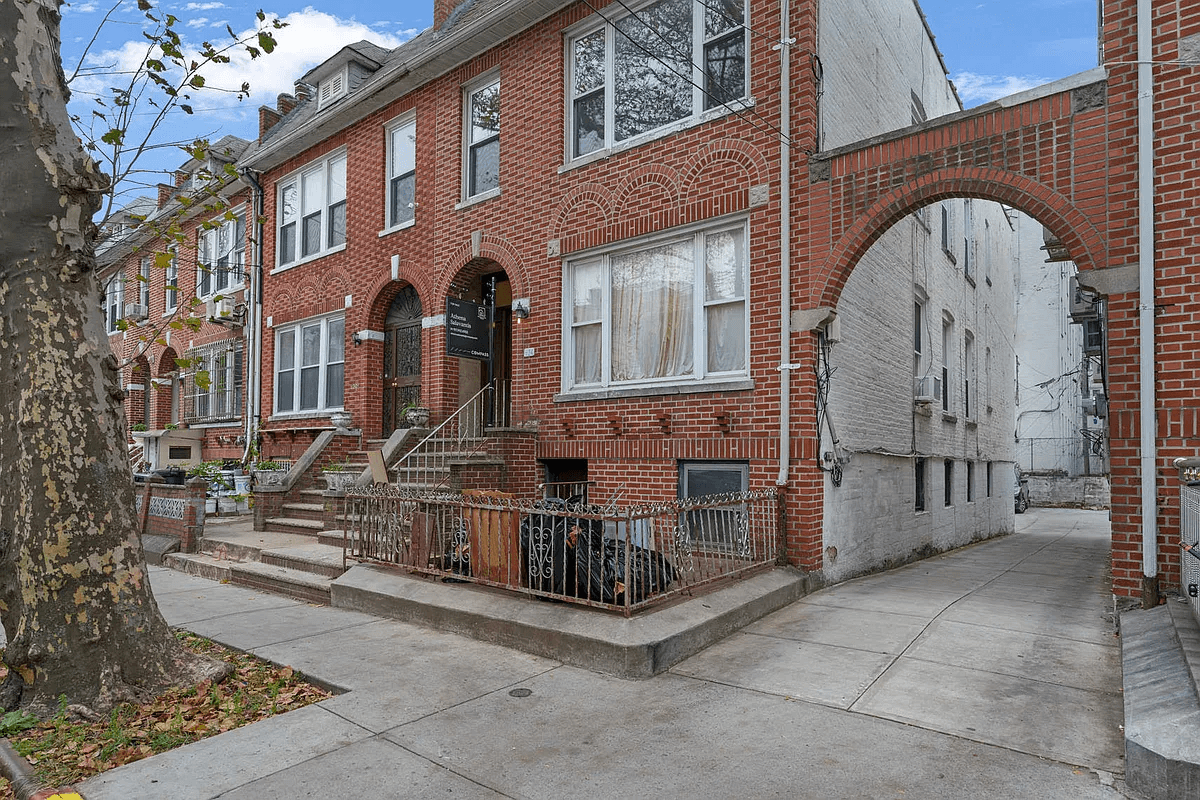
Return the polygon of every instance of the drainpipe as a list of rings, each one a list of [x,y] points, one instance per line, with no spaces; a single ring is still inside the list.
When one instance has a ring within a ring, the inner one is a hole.
[[[261,404],[262,327],[261,322],[263,291],[263,238],[264,192],[255,172],[248,168],[242,168],[241,175],[251,186],[253,191],[254,237],[253,241],[251,277],[247,306],[247,334],[249,341],[246,369],[249,383],[246,404],[246,444],[242,461],[249,460],[257,433]]]
[[[790,310],[791,304],[790,281],[790,211],[791,207],[790,192],[790,124],[791,114],[790,91],[790,47],[793,41],[790,36],[790,0],[780,0],[781,15],[779,48],[781,59],[780,108],[780,176],[781,188],[780,211],[780,370],[780,440],[779,471],[776,483],[781,487],[788,483],[790,467],[790,377],[792,368],[790,346]]]
[[[1156,453],[1155,337],[1154,322],[1155,291],[1154,144],[1153,36],[1151,0],[1138,0],[1137,11],[1138,183],[1139,205],[1139,359],[1140,365],[1141,487],[1143,579],[1143,606],[1150,607],[1158,604],[1157,502]]]

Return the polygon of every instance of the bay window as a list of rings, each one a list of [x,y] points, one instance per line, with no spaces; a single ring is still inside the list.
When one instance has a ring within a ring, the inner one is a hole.
[[[341,409],[343,405],[344,379],[344,316],[338,315],[277,328],[275,358],[275,413],[317,412]]]
[[[746,256],[744,223],[731,226],[678,233],[570,261],[565,268],[564,388],[568,390],[644,384],[693,382],[711,378],[747,376]]]
[[[568,112],[572,158],[579,157],[745,97],[747,93],[745,0],[658,0],[615,20],[582,31],[569,40]]]
[[[342,151],[309,166],[280,182],[277,193],[278,202],[277,261],[280,267],[320,256],[344,246],[346,241],[346,153]]]

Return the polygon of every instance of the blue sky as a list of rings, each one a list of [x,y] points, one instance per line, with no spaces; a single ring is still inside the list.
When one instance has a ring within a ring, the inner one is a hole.
[[[920,0],[964,105],[969,107],[1097,66],[1097,0],[1007,0],[1003,2],[964,3],[960,0]],[[432,24],[432,0],[400,0],[387,5],[328,1],[317,6],[283,0],[277,0],[262,10],[287,22],[289,27],[277,33],[281,45],[273,55],[252,64],[237,64],[205,72],[209,85],[238,86],[244,80],[251,81],[252,97],[239,102],[230,95],[202,91],[191,101],[197,113],[192,118],[177,114],[169,131],[177,137],[219,136],[229,132],[249,139],[257,134],[257,106],[273,105],[277,94],[291,91],[295,80],[346,44],[365,38],[385,46],[395,46]],[[69,76],[106,13],[110,16],[90,50],[88,64],[120,68],[141,57],[146,44],[140,32],[145,19],[134,0],[77,0],[63,7],[63,64]],[[252,29],[257,5],[238,0],[170,0],[157,7],[180,18],[178,29],[187,41],[224,41],[226,24],[238,33]],[[116,78],[84,76],[72,82],[73,110],[83,118],[91,117],[97,95]],[[142,163],[160,169],[170,169],[187,159],[177,150],[163,149]],[[152,175],[149,184],[163,179]],[[140,116],[148,120],[150,108]]]

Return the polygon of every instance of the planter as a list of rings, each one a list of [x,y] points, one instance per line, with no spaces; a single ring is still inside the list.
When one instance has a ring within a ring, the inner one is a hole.
[[[415,407],[405,410],[405,418],[411,427],[423,428],[427,426],[430,416],[430,409],[423,407]]]
[[[352,421],[351,413],[344,411],[336,411],[331,413],[330,418],[331,423],[339,430],[343,430],[348,429]]]
[[[325,480],[328,491],[333,491],[344,492],[351,488],[358,476],[356,472],[342,470],[344,471],[326,471],[321,474]]]
[[[254,474],[257,486],[261,488],[282,486],[288,473],[288,470],[255,470]]]

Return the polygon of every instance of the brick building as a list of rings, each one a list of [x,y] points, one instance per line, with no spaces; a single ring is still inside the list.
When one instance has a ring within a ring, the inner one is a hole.
[[[246,450],[245,390],[249,368],[246,356],[250,241],[246,221],[252,218],[249,185],[227,173],[226,166],[235,164],[251,143],[228,135],[178,168],[173,185],[160,184],[157,200],[139,198],[106,221],[97,255],[110,348],[122,363],[126,381],[125,412],[131,429],[135,468],[151,469],[209,459],[243,460]]]
[[[796,4],[782,26],[780,4],[755,0],[722,4],[661,0],[638,9],[562,2],[437,4],[434,27],[391,52],[364,41],[347,47],[297,81],[297,93],[260,112],[260,139],[240,161],[263,191],[262,387],[256,398],[263,456],[297,457],[345,410],[365,440],[388,437],[411,404],[427,406],[439,422],[486,387],[492,452],[506,462],[493,487],[528,495],[541,480],[589,481],[592,501],[624,503],[777,485],[784,490],[790,561],[841,578],[1012,529],[1010,488],[988,480],[994,470],[1011,473],[1009,392],[977,395],[978,374],[1000,385],[1013,378],[1004,338],[1011,336],[1012,300],[1005,236],[1012,231],[999,204],[949,199],[896,226],[855,274],[865,283],[833,307],[798,313],[788,297],[809,279],[798,224],[806,213],[805,153],[910,125],[960,108],[923,18],[912,0]],[[468,353],[474,313],[490,321],[490,346]],[[803,359],[801,342],[829,343],[822,358]]]

